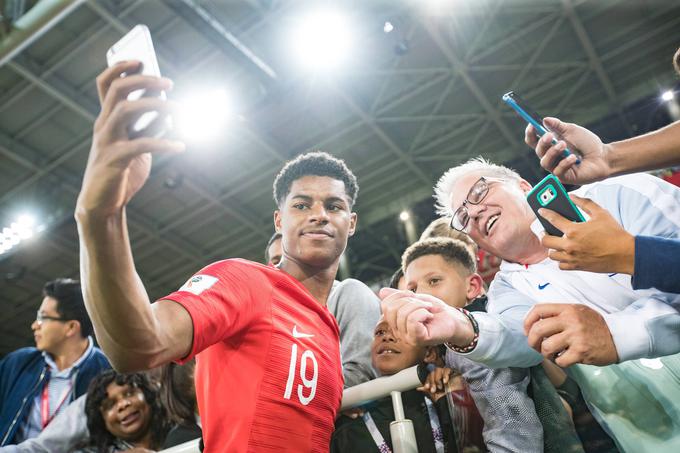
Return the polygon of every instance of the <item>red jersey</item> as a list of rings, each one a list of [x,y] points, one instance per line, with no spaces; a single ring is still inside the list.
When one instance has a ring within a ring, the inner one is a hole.
[[[194,276],[179,290],[164,298],[178,302],[189,312],[193,322],[193,343],[191,353],[185,360],[195,356],[197,364],[195,381],[206,452],[327,452],[343,390],[343,381],[337,322],[326,308],[320,305],[300,282],[277,268],[237,259],[230,259],[209,265]]]

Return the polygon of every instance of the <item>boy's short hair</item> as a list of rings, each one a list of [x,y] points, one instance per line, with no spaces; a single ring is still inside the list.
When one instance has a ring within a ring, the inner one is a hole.
[[[473,255],[476,255],[478,250],[478,245],[465,233],[456,230],[450,227],[451,217],[446,216],[444,217],[440,217],[431,222],[422,233],[419,240],[424,240],[430,238],[442,237],[460,240],[470,247]]]
[[[431,255],[437,255],[442,257],[445,261],[462,269],[469,275],[475,273],[477,270],[475,258],[470,249],[464,242],[455,239],[439,237],[441,238],[432,238],[419,241],[408,247],[402,256],[402,269],[407,269],[408,265],[418,258]]]
[[[282,206],[283,202],[290,192],[291,187],[293,182],[305,176],[326,176],[343,182],[350,204],[350,210],[355,202],[359,188],[356,177],[347,166],[343,160],[334,157],[327,153],[318,151],[300,155],[294,159],[286,163],[276,177],[273,186],[273,197],[278,207]]]

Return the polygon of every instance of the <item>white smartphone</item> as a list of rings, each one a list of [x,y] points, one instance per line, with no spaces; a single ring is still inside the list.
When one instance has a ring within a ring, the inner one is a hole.
[[[161,74],[148,27],[141,24],[136,26],[111,47],[106,54],[108,67],[110,67],[122,61],[135,60],[142,62],[141,74],[160,77]],[[172,120],[168,115],[161,119],[158,112],[152,111],[144,114],[129,128],[128,133],[131,139],[144,136],[161,137],[172,128]],[[149,92],[145,90],[137,90],[129,93],[128,100],[136,100],[146,96],[155,96],[166,99],[165,92]]]

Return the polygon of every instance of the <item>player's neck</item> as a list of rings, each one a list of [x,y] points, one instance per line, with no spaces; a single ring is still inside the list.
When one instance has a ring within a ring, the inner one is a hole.
[[[330,266],[320,268],[308,265],[288,259],[283,259],[280,264],[279,268],[298,280],[303,284],[311,294],[321,305],[325,306],[338,270],[339,259]]]

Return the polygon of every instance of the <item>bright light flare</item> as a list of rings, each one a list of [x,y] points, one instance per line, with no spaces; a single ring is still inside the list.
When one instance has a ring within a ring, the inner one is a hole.
[[[394,29],[394,27],[392,23],[388,21],[387,20],[384,24],[383,31],[387,34],[393,31]]]
[[[175,123],[180,135],[188,142],[201,143],[214,140],[225,130],[232,117],[232,104],[228,93],[223,88],[214,90],[196,93],[179,102],[181,110],[175,117]]]
[[[38,232],[44,230],[42,225],[36,228],[36,219],[32,216],[24,214],[18,217],[16,221],[12,222],[9,227],[2,228],[2,232],[0,234],[0,254],[4,254],[19,244],[23,241],[31,238]]]
[[[674,93],[672,90],[668,90],[664,92],[663,92],[661,96],[662,100],[667,102],[670,101],[674,99]]]
[[[317,11],[303,16],[296,25],[293,34],[293,48],[298,59],[303,65],[312,70],[327,70],[336,68],[348,57],[352,44],[352,36],[347,18],[338,11]]]
[[[403,222],[405,222],[409,220],[410,219],[410,215],[408,211],[402,211],[399,215],[399,219]]]

